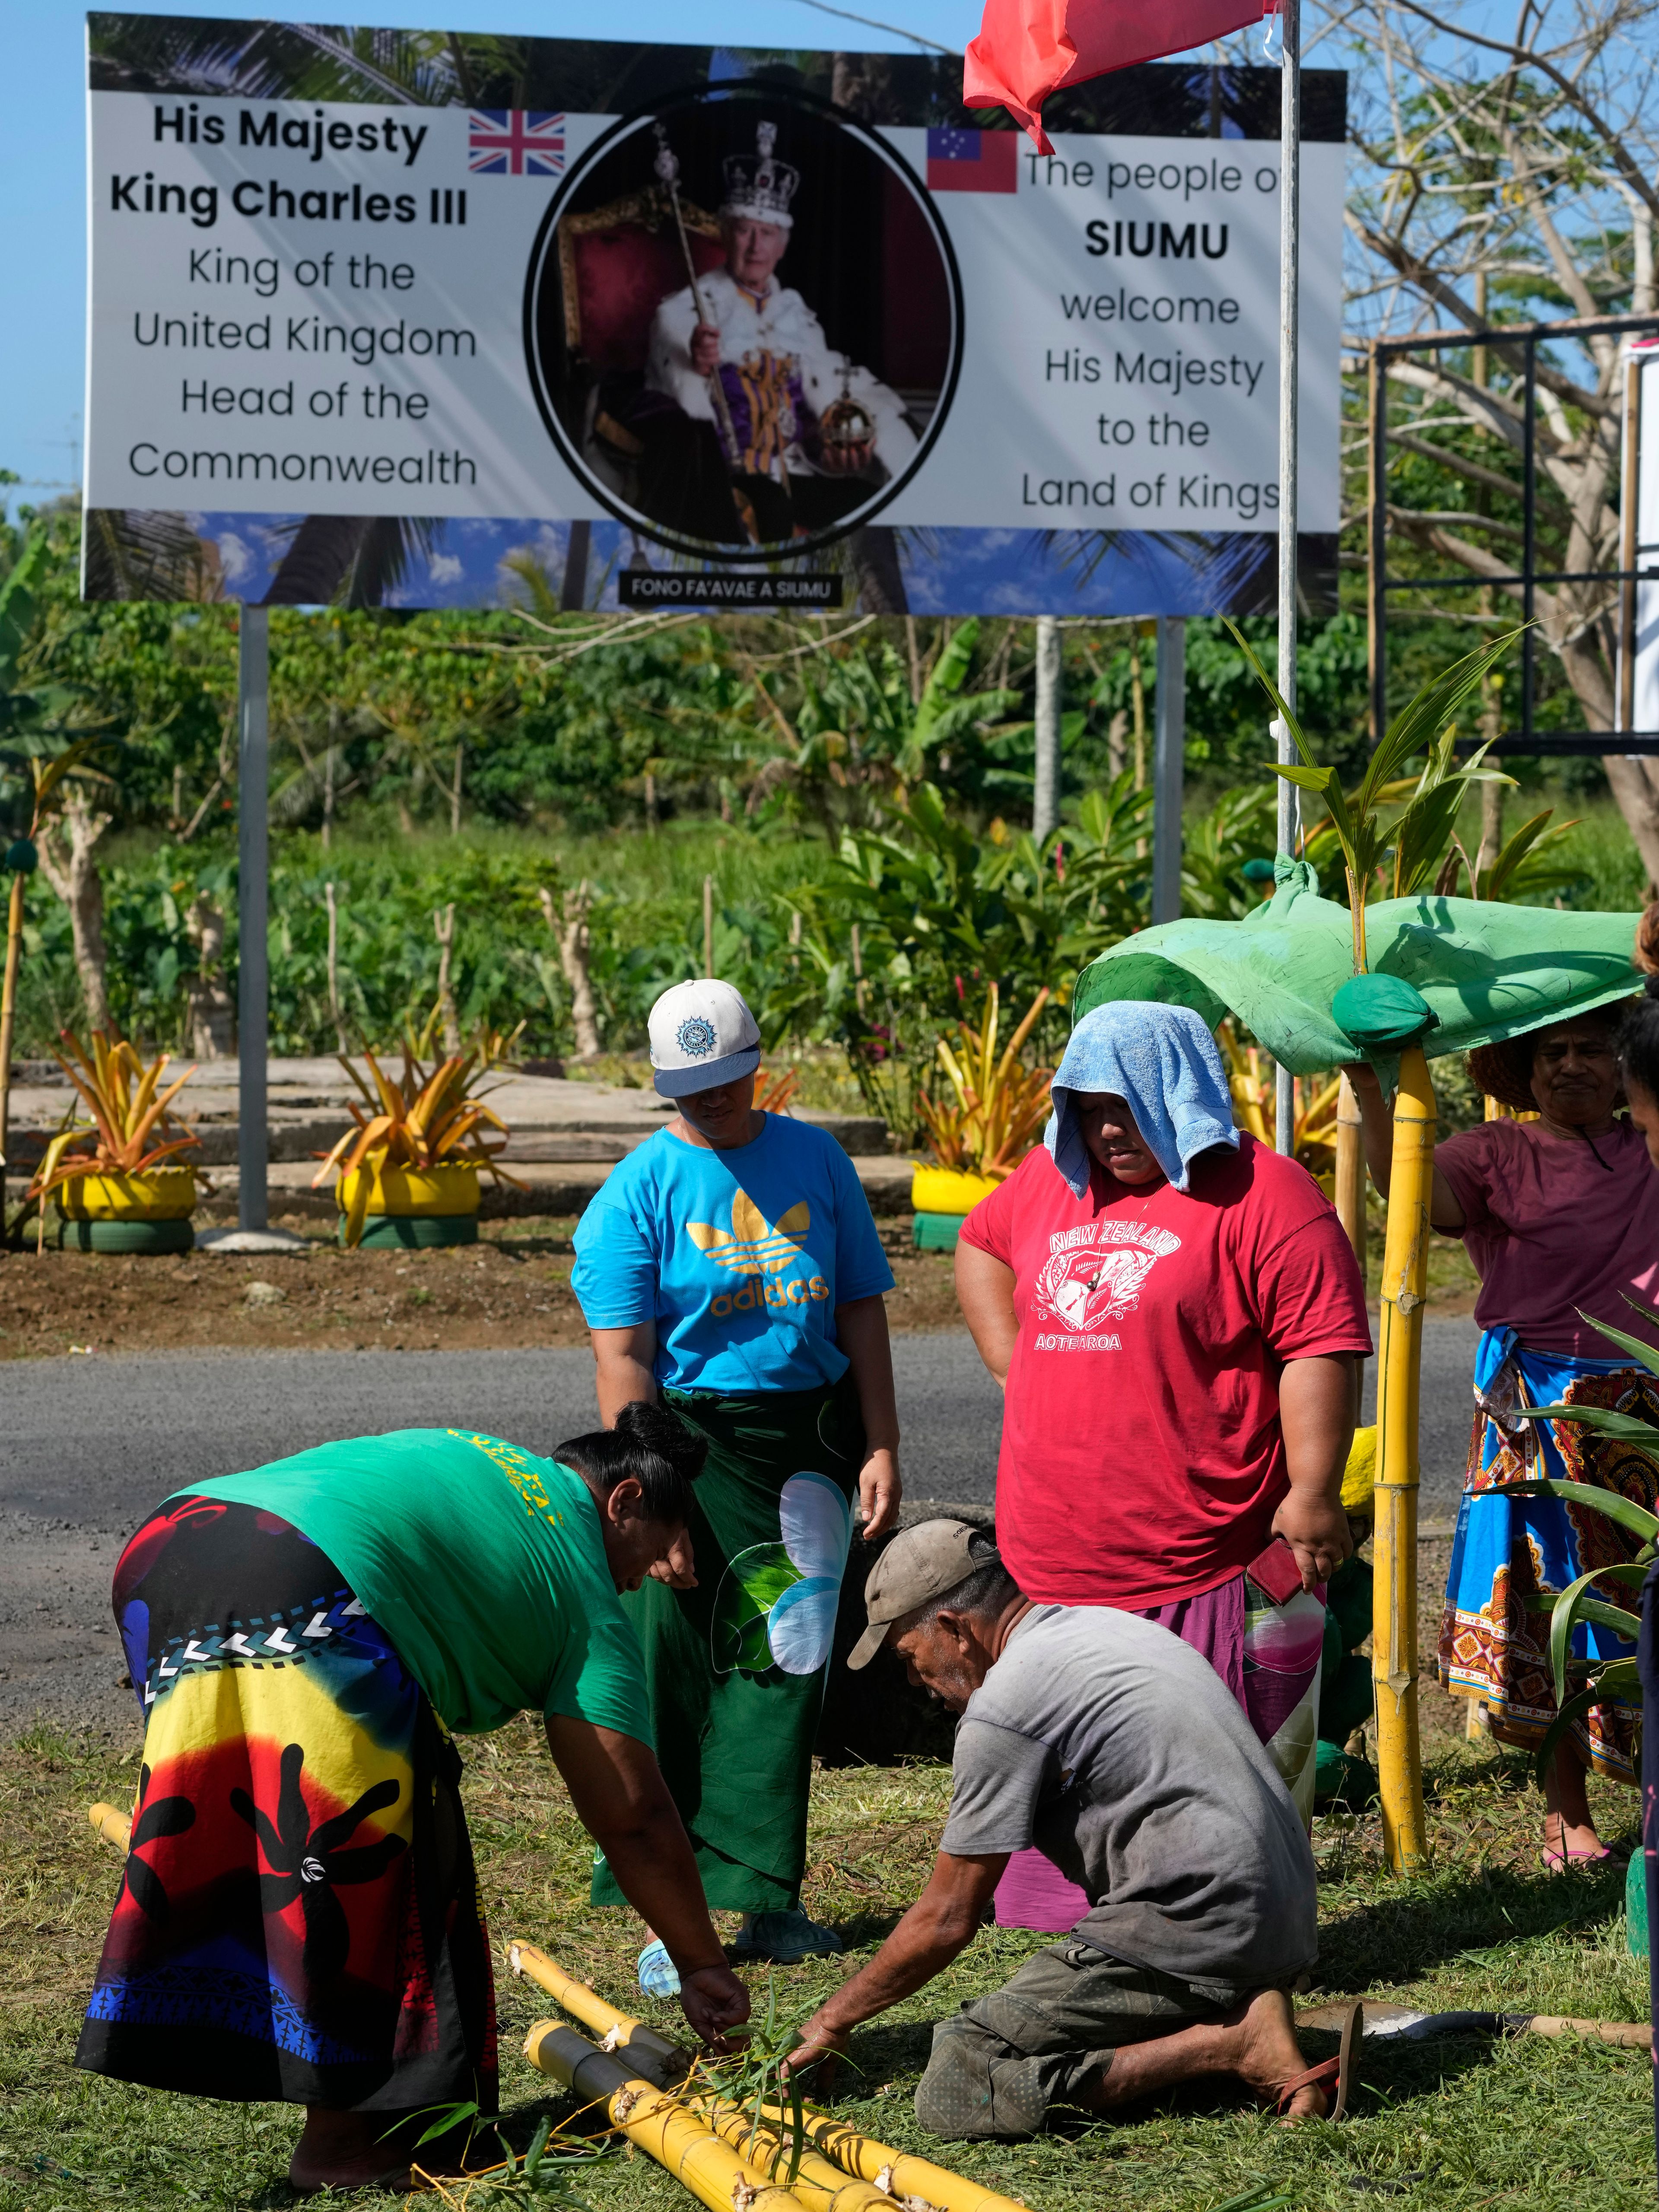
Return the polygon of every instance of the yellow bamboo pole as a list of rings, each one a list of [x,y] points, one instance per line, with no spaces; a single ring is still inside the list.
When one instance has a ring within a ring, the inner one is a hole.
[[[605,2051],[625,2051],[635,2063],[635,2070],[659,2081],[660,2087],[684,2076],[690,2062],[673,2043],[609,2003],[584,1983],[576,1981],[538,1948],[516,1938],[507,1946],[510,1972],[534,1981],[567,2012],[600,2035]]]
[[[1025,2212],[1016,2202],[924,2160],[896,2150],[809,2106],[804,2112],[805,2131],[843,2175],[870,2183],[884,2197],[921,2197],[939,2212]],[[637,2066],[655,2055],[653,2046],[672,2052],[672,2046],[567,1973],[534,1946],[516,1939],[507,1946],[511,1969],[534,1980],[575,2016],[617,2041],[612,2049],[631,2049]],[[532,2028],[526,2045],[526,2055],[544,2071],[569,2078],[557,2069],[572,2064],[582,2039],[569,2031],[562,2051],[550,2040],[556,2024],[544,2021]],[[775,2130],[793,2130],[792,2116],[777,2106],[763,2106],[762,2117]],[[583,2045],[592,2057],[616,2067],[617,2060]],[[695,2096],[690,2101],[703,2108],[710,2100]]]
[[[524,2045],[526,2057],[549,2076],[604,2107],[610,2123],[714,2212],[804,2212],[801,2201],[741,2157],[685,2106],[656,2086],[632,2074],[625,2061],[598,2050],[574,2031],[550,2020],[533,2024]]]
[[[747,2110],[696,2093],[686,2097],[689,2108],[750,2163],[776,2180],[788,2175],[793,2148],[793,2130],[770,2123],[757,2124]],[[811,2212],[894,2212],[892,2200],[873,2184],[851,2176],[816,2149],[803,2148],[790,2191]]]
[[[927,2160],[901,2152],[856,2131],[848,2124],[809,2108],[804,2116],[805,2131],[818,2148],[842,2170],[872,2183],[884,2195],[894,2198],[920,2198],[939,2212],[1024,2212],[1014,2201]],[[762,2108],[768,2121],[779,2127],[787,2124],[787,2115],[779,2107],[769,2104]]]
[[[1393,1871],[1409,1874],[1427,1865],[1419,1730],[1416,1558],[1422,1310],[1425,1291],[1437,1109],[1425,1055],[1415,1044],[1403,1049],[1394,1111],[1391,1173],[1382,1273],[1378,1355],[1378,1427],[1375,1501],[1373,1670],[1380,1786],[1385,1844]]]
[[[131,1822],[130,1816],[107,1802],[99,1802],[88,1808],[88,1817],[92,1826],[100,1835],[125,1855],[130,1848]]]
[[[1346,1073],[1340,1077],[1336,1117],[1334,1202],[1341,1225],[1348,1237],[1363,1276],[1366,1260],[1366,1170],[1363,1149],[1361,1118],[1357,1097]]]

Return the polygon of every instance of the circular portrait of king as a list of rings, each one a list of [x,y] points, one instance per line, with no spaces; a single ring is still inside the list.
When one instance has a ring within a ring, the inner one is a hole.
[[[775,561],[811,551],[878,515],[912,475],[941,425],[955,379],[960,338],[959,289],[949,246],[924,188],[894,149],[862,125],[781,87],[749,85],[700,91],[617,126],[575,169],[550,210],[532,264],[526,320],[532,368],[544,419],[568,460],[609,510],[663,544],[720,561]]]

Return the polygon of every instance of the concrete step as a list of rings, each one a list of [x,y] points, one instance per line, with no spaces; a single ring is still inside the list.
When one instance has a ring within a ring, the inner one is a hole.
[[[566,1121],[509,1121],[504,1159],[510,1163],[615,1164],[653,1131],[636,1120],[588,1127]],[[354,1125],[346,1112],[303,1113],[276,1106],[267,1116],[267,1159],[271,1163],[299,1163],[325,1157]],[[876,1118],[801,1110],[791,1117],[822,1127],[853,1155],[878,1153],[887,1138],[884,1126]],[[189,1119],[200,1143],[196,1162],[208,1168],[235,1164],[240,1157],[240,1126],[234,1119],[213,1121],[193,1112]],[[44,1123],[20,1112],[14,1116],[9,1160],[13,1173],[31,1172],[63,1116],[61,1097],[56,1112]]]
[[[603,1185],[609,1170],[602,1162],[588,1166],[553,1162],[513,1162],[510,1170],[524,1188],[483,1179],[481,1212],[485,1219],[580,1216]],[[293,1213],[328,1218],[338,1212],[333,1188],[313,1189],[312,1182],[318,1163],[274,1163],[268,1170],[269,1211],[273,1217]],[[910,1161],[883,1154],[854,1157],[853,1163],[874,1214],[887,1217],[909,1212]],[[240,1179],[234,1168],[213,1172],[212,1190],[198,1205],[198,1218],[206,1220],[230,1219],[236,1216]]]

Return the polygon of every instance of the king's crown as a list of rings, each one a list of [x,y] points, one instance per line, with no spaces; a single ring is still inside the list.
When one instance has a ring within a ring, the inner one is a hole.
[[[774,159],[777,127],[769,121],[761,121],[757,127],[757,154],[727,155],[722,162],[726,190],[721,214],[778,224],[787,228],[792,225],[791,204],[800,183],[800,173],[793,165]]]

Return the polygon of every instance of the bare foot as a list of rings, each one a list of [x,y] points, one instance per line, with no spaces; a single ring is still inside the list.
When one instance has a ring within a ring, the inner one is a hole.
[[[1606,1848],[1591,1819],[1575,1822],[1557,1810],[1546,1813],[1543,1832],[1545,1854],[1556,1860],[1565,1857],[1571,1863],[1600,1859]]]
[[[1599,1857],[1605,1848],[1595,1826],[1587,1796],[1587,1769],[1576,1744],[1570,1739],[1561,1743],[1545,1778],[1546,1816],[1544,1825],[1545,1852],[1577,1862]]]
[[[1197,2023],[1116,2051],[1105,2070],[1075,2093],[1076,2101],[1090,2111],[1106,2112],[1161,2093],[1180,2082],[1227,2074],[1243,2081],[1263,2102],[1276,2104],[1284,2083],[1308,2069],[1295,2037],[1290,1999],[1281,1990],[1260,1990],[1218,2021]],[[1332,2103],[1324,2092],[1310,2084],[1294,2094],[1286,2115],[1291,2121],[1324,2117]]]
[[[1276,2105],[1285,2083],[1309,2069],[1295,2036],[1292,2009],[1289,1997],[1283,1990],[1267,1990],[1256,1992],[1234,2016],[1239,2021],[1240,2055],[1233,2071],[1265,2102]],[[1334,2096],[1315,2085],[1306,2085],[1293,2094],[1282,2117],[1285,2124],[1324,2117],[1333,2108]]]
[[[469,2149],[467,2130],[463,2125],[415,2150],[415,2140],[424,2130],[420,2115],[344,2112],[310,2106],[304,2130],[291,2157],[288,2179],[294,2189],[307,2194],[327,2188],[345,2190],[375,2186],[392,2193],[417,2188],[410,2173],[411,2156],[428,2173],[446,2176],[479,2170],[497,2160],[501,2152],[492,2126],[474,2131]]]

